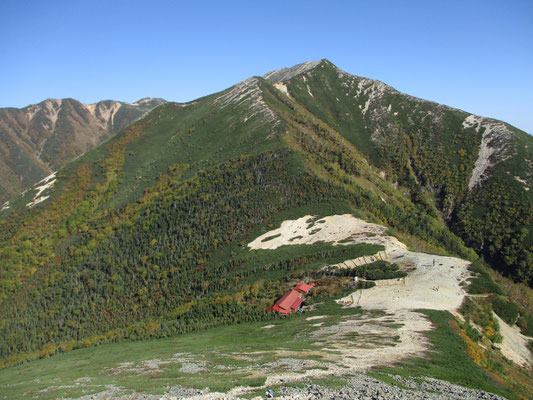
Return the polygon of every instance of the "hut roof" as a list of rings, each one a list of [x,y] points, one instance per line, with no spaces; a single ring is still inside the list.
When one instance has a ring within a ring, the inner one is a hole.
[[[283,295],[280,299],[276,301],[274,305],[268,308],[267,310],[274,310],[286,315],[290,313],[299,308],[304,300],[303,296],[304,297],[311,288],[315,286],[315,283],[307,284],[303,282],[299,283],[292,289]]]
[[[314,283],[308,284],[303,282],[299,282],[293,289],[301,292],[305,294],[307,294],[309,290],[315,286],[315,284]]]

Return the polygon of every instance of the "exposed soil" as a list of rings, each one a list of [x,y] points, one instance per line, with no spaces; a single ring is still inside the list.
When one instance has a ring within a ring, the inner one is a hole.
[[[533,365],[533,357],[527,346],[528,340],[533,340],[520,333],[519,329],[515,326],[511,327],[498,316],[497,314],[493,313],[494,318],[498,321],[500,328],[500,332],[503,337],[503,342],[496,346],[498,346],[504,356],[520,366],[529,367]]]

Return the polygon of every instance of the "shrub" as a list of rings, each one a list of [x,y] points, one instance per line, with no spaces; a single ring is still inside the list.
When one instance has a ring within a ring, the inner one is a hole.
[[[502,296],[498,296],[491,300],[493,309],[498,316],[509,325],[514,325],[519,315],[519,310],[517,305]]]
[[[364,281],[360,281],[359,283],[359,287],[362,289],[368,289],[376,286],[375,282]]]
[[[469,287],[468,292],[471,294],[481,294],[494,293],[500,295],[504,294],[502,288],[493,281],[487,272],[481,269],[473,270],[479,274],[474,278]]]
[[[401,278],[407,276],[406,271],[400,271],[398,264],[392,264],[384,260],[380,260],[369,264],[367,264],[353,268],[330,269],[330,273],[336,276],[345,277],[353,277],[357,276],[366,279],[373,280],[392,279]]]
[[[470,339],[477,343],[478,342],[482,339],[482,336],[480,332],[476,329],[471,326],[468,319],[467,319],[466,323],[462,326],[465,332]]]
[[[523,334],[528,336],[533,337],[533,314],[528,314],[530,315],[523,315],[518,319],[517,324],[519,326],[522,333]]]

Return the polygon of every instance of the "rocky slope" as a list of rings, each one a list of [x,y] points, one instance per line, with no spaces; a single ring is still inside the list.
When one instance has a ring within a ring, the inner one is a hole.
[[[101,101],[95,104],[85,105],[73,99],[48,99],[38,104],[30,105],[22,109],[12,108],[0,108],[0,201],[19,193],[76,157],[93,148],[129,124],[164,102],[164,100],[146,98],[132,104],[110,100]]]

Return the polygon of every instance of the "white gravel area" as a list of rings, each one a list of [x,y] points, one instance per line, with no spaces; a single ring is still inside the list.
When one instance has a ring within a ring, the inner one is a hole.
[[[422,314],[413,310],[426,309],[454,311],[460,306],[466,293],[461,284],[469,278],[470,274],[467,269],[469,262],[461,259],[408,251],[405,245],[396,238],[386,234],[387,227],[362,221],[350,214],[330,216],[318,219],[310,215],[294,220],[284,221],[279,228],[267,232],[247,245],[252,249],[274,249],[285,245],[310,244],[322,241],[337,244],[353,244],[358,243],[379,244],[384,246],[387,259],[410,272],[405,279],[378,281],[376,287],[354,293],[338,301],[342,304],[351,303],[351,307],[361,307],[367,310],[381,310],[386,312],[389,319],[401,327],[391,328],[381,323],[380,318],[346,321],[343,326],[329,327],[322,329],[341,329],[344,335],[352,332],[361,335],[390,335],[399,337],[394,345],[387,344],[368,347],[358,347],[348,346],[341,340],[335,347],[343,354],[341,364],[355,371],[365,371],[375,366],[394,363],[405,358],[424,354],[430,348],[424,333],[432,328],[431,322]]]

